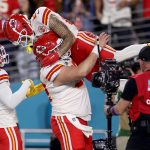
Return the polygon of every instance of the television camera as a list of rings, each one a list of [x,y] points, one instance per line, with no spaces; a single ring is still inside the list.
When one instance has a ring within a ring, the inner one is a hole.
[[[107,93],[112,93],[112,94],[116,92],[120,84],[120,76],[122,71],[120,67],[116,61],[115,59],[107,59],[103,62],[101,62],[101,67],[99,71],[100,72],[97,72],[93,73],[92,80],[92,86],[97,88],[101,88],[102,90],[103,91]]]
[[[92,84],[93,87],[99,88],[106,93],[107,97],[107,100],[106,105],[108,105],[112,106],[113,104],[112,99],[112,95],[116,93],[118,88],[120,84],[120,76],[122,71],[120,67],[116,61],[115,59],[108,59],[103,62],[101,62],[101,67],[98,72],[93,73]],[[112,140],[112,133],[111,120],[112,116],[110,115],[108,115],[107,118],[107,138],[105,139],[101,139],[95,140],[93,141],[94,149],[97,150],[116,150],[116,147],[113,145]]]
[[[117,63],[115,59],[108,59],[103,62],[100,63],[100,68],[98,72],[93,73],[92,82],[92,86],[98,88],[100,88],[105,94],[106,92],[107,98],[106,105],[112,106],[113,104],[112,99],[112,95],[116,94],[117,90],[120,85],[120,79],[127,79],[131,74],[129,68],[135,73],[140,67],[138,62],[137,61],[137,60],[132,58],[132,59],[127,60],[119,64],[120,63]],[[108,116],[107,117],[107,135],[108,135],[106,139],[101,139],[95,140],[93,141],[94,149],[97,150],[116,150],[116,147],[113,145],[112,141],[112,137],[111,132],[112,134],[111,120],[112,116],[110,115]]]

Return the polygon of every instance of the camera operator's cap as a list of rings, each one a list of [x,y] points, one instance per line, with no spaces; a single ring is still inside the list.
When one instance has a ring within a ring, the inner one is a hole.
[[[144,61],[150,61],[150,46],[146,46],[144,47],[140,50],[138,58]]]

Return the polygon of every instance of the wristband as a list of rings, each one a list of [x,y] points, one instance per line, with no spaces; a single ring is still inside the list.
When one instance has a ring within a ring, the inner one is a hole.
[[[115,107],[113,105],[110,109],[110,113],[113,115],[117,115],[115,116],[120,115],[115,111]]]
[[[110,115],[117,115],[115,116],[120,115],[115,111],[115,107],[114,106],[110,106],[107,110],[107,113]]]

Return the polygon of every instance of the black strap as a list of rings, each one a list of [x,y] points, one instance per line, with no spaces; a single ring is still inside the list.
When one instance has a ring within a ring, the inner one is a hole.
[[[129,123],[131,128],[131,132],[139,132],[139,130],[142,134],[142,131],[144,135],[144,132],[148,134],[150,134],[150,115],[149,114],[145,114],[141,113],[138,119],[134,122],[133,123],[129,117]]]

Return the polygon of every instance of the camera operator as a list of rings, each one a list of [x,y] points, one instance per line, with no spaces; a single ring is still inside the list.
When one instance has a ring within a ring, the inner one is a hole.
[[[112,114],[110,115],[120,115],[127,110],[127,108],[131,105],[129,112],[131,132],[131,134],[126,147],[126,150],[149,150],[150,146],[150,47],[148,46],[144,46],[146,47],[142,48],[139,54],[139,62],[143,73],[136,75],[130,77],[126,84],[123,92],[119,101],[116,105],[112,106],[105,105],[104,110],[106,115]]]
[[[129,118],[129,109],[127,109],[127,111],[126,111],[120,116],[119,121],[119,129],[117,134],[116,141],[117,149],[120,150],[125,150],[126,145],[130,135]],[[120,85],[118,89],[117,94],[115,97],[115,102],[118,102],[120,99],[120,97],[124,89],[126,82],[127,82],[130,75],[134,75],[142,72],[141,71],[140,65],[138,61],[132,59],[132,60],[129,61],[132,63],[128,63],[132,65],[125,65],[125,69],[130,73],[128,73],[129,75],[126,74],[126,79],[120,79]]]

